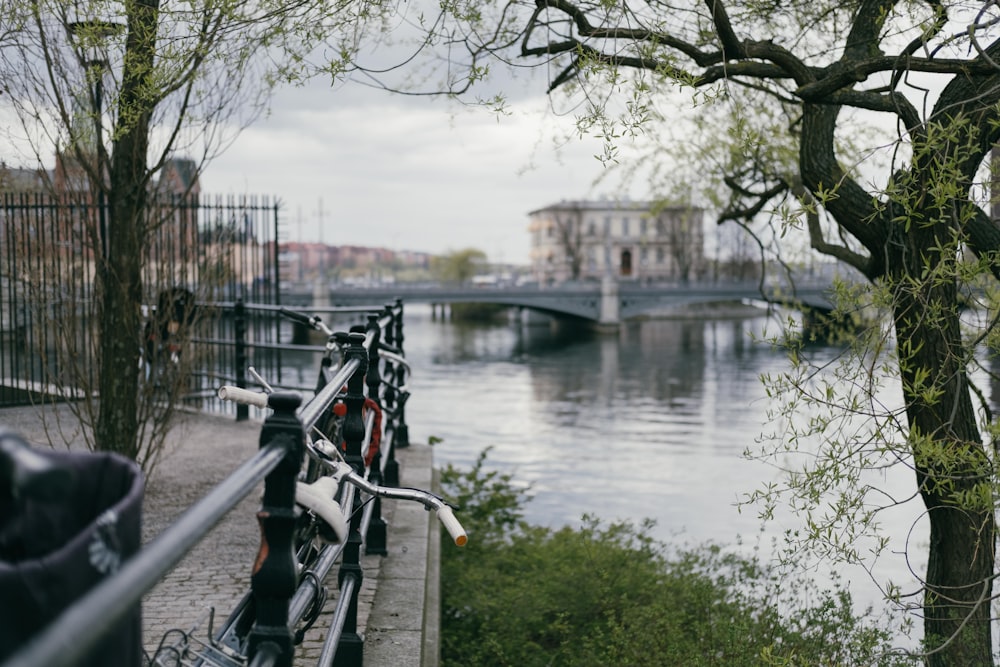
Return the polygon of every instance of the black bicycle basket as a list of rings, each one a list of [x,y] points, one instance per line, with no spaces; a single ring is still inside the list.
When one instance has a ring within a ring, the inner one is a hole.
[[[58,466],[69,470],[71,483],[61,499],[20,497],[0,489],[0,661],[11,655],[99,582],[118,571],[120,564],[139,550],[141,538],[141,513],[145,479],[134,462],[115,454],[49,451],[37,451]],[[77,667],[136,666],[142,663],[141,608],[138,604]]]

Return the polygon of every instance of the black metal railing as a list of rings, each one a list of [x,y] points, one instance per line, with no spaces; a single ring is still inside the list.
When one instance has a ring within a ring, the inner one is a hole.
[[[357,630],[358,595],[364,575],[361,563],[361,552],[386,554],[386,526],[377,497],[365,500],[353,486],[343,484],[343,492],[352,494],[344,504],[350,531],[346,542],[327,545],[306,577],[299,573],[293,550],[296,481],[302,465],[306,435],[339,397],[346,406],[342,430],[345,462],[375,485],[399,485],[395,449],[409,445],[403,410],[409,394],[404,382],[408,372],[403,347],[403,307],[400,301],[366,315],[366,323],[337,338],[345,342],[340,370],[300,408],[301,396],[294,392],[275,392],[268,398],[272,414],[262,423],[259,452],[235,470],[113,574],[80,599],[1,667],[60,667],[73,665],[102,639],[232,508],[263,480],[265,488],[261,511],[262,545],[254,566],[249,594],[254,600],[255,620],[247,642],[250,666],[290,665],[294,651],[293,629],[313,604],[317,593],[315,579],[322,580],[338,560],[340,593],[319,664],[359,665],[363,662],[363,644]],[[271,308],[238,303],[233,304],[233,332],[249,331],[239,320],[252,312],[273,312]],[[256,343],[233,341],[234,362],[256,355]],[[364,453],[377,427],[383,445],[366,468]],[[371,399],[381,406],[381,425],[364,405]],[[232,628],[222,628],[217,638],[221,641]]]
[[[213,392],[220,384],[231,384],[245,389],[251,384],[245,371],[252,365],[271,386],[310,394],[316,391],[317,360],[326,350],[325,344],[295,343],[315,337],[300,324],[281,316],[282,307],[278,305],[237,301],[199,303],[199,307],[204,313],[199,333],[186,342],[196,348],[194,355],[202,362],[193,370],[186,392],[180,398],[211,412],[235,413],[239,420],[249,416],[247,407],[219,401]],[[400,396],[400,389],[405,382],[406,368],[403,357],[403,301],[397,298],[394,303],[382,305],[296,308],[299,313],[325,316],[333,325],[365,332],[367,349],[374,350],[371,375],[368,381],[372,387],[383,387],[385,409],[400,412],[398,441],[408,443],[408,430],[405,423],[405,402]],[[366,324],[347,324],[363,317]]]

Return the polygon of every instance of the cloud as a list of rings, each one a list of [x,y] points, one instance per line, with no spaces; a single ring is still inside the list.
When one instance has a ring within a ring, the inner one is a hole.
[[[258,194],[278,197],[282,201],[288,238],[434,252],[469,247],[483,249],[493,261],[528,262],[527,212],[564,199],[592,196],[591,185],[604,167],[592,156],[600,150],[594,142],[572,142],[557,155],[552,145],[571,128],[571,119],[555,117],[547,111],[544,97],[520,100],[511,108],[511,116],[498,117],[485,110],[464,108],[440,99],[398,97],[379,91],[351,91],[348,95],[319,83],[283,92],[275,99],[269,116],[243,132],[226,152],[209,164],[202,178],[202,190],[211,194]]]

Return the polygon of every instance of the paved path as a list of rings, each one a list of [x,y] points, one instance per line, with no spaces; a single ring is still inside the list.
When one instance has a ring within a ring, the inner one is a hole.
[[[436,563],[428,564],[429,545],[436,545],[436,521],[418,505],[390,502],[383,503],[383,514],[389,523],[389,556],[366,556],[363,561],[364,579],[359,600],[358,629],[366,637],[365,662],[366,667],[434,666],[437,662],[437,610]],[[220,623],[249,586],[250,569],[260,540],[255,517],[261,494],[255,491],[228,515],[143,599],[144,642],[151,652],[166,631],[176,628],[188,630],[214,605]],[[183,414],[168,438],[163,456],[148,483],[144,504],[143,542],[148,542],[258,449],[260,424],[201,414]],[[82,439],[73,435],[72,418],[65,407],[50,411],[45,421],[34,408],[0,409],[0,424],[21,433],[30,443],[42,445],[60,438],[51,434],[57,418],[76,449],[82,446]],[[402,485],[429,488],[431,483],[431,455],[429,446],[414,446],[400,451]],[[296,665],[312,665],[320,653],[325,626],[336,604],[336,565],[327,577],[330,596],[323,614],[297,651]],[[430,602],[430,632],[425,632],[425,601]],[[372,604],[381,582],[386,582],[375,609]],[[207,630],[203,628],[198,636],[205,637]],[[429,572],[433,583],[427,586]]]

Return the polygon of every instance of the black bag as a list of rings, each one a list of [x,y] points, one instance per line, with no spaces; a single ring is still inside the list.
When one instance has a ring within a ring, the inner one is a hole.
[[[10,489],[0,489],[0,661],[9,656],[58,617],[60,613],[102,580],[118,571],[120,564],[139,550],[141,539],[141,510],[144,488],[144,477],[134,462],[115,454],[35,451],[59,467],[71,471],[72,482],[64,498],[57,500],[28,496],[20,497]],[[139,604],[79,663],[79,667],[136,667],[142,664],[141,608]]]

